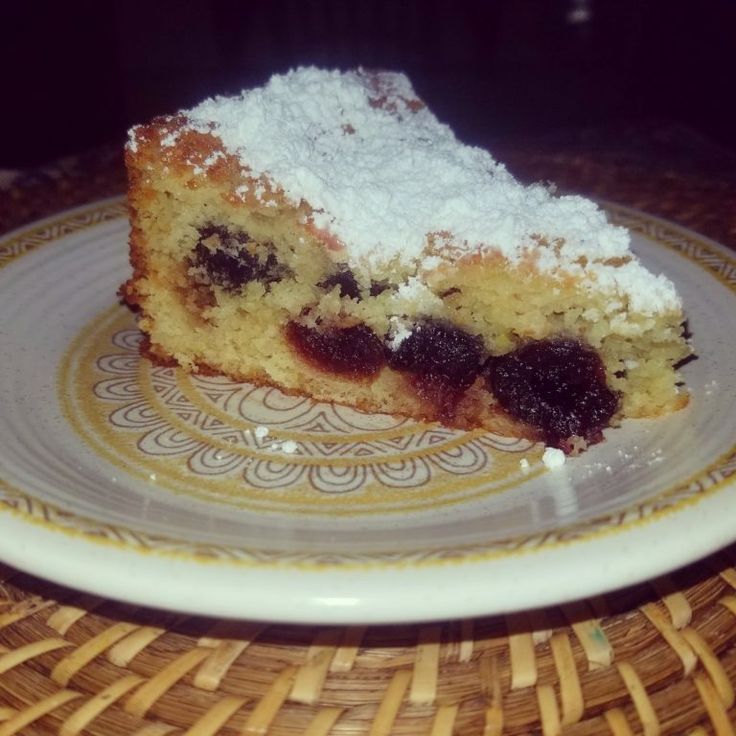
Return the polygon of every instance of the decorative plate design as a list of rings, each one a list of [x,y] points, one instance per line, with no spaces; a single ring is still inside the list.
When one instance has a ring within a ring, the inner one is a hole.
[[[734,327],[724,317],[736,307],[736,267],[732,253],[692,233],[633,211],[611,206],[612,217],[632,230],[637,251],[652,269],[665,271],[679,284],[700,358],[685,368],[693,399],[687,410],[661,420],[632,422],[607,433],[607,441],[555,471],[544,470],[538,445],[478,432],[464,433],[288,396],[276,391],[151,365],[138,354],[139,335],[132,315],[116,301],[115,292],[127,275],[127,224],[120,199],[67,213],[7,237],[0,245],[0,302],[7,359],[0,366],[0,556],[16,566],[109,596],[202,613],[302,621],[383,621],[484,614],[587,595],[650,576],[689,561],[733,539],[736,414]]]
[[[190,375],[179,369],[153,366],[139,355],[140,334],[129,311],[117,306],[85,329],[61,365],[62,398],[69,422],[89,444],[104,443],[104,451],[119,466],[154,479],[159,486],[205,498],[261,510],[329,514],[379,513],[434,506],[492,492],[520,480],[519,453],[531,450],[531,442],[476,432],[461,432],[384,415],[367,414],[346,407],[287,396],[277,390],[235,383],[223,378]],[[74,372],[68,367],[77,354],[83,355]]]

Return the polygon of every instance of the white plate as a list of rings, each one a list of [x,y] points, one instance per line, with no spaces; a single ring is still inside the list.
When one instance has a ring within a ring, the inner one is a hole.
[[[462,433],[297,399],[216,378],[195,378],[139,359],[134,318],[116,302],[115,291],[127,275],[127,224],[122,200],[111,200],[45,220],[0,242],[0,301],[2,352],[0,371],[0,557],[11,565],[70,586],[136,603],[196,613],[277,621],[330,623],[411,621],[490,614],[559,603],[609,590],[661,574],[723,546],[736,538],[736,486],[733,481],[736,428],[736,270],[731,252],[695,234],[648,216],[613,206],[612,216],[635,230],[635,248],[649,266],[672,276],[683,295],[699,358],[685,368],[693,399],[687,410],[657,421],[633,421],[607,432],[607,441],[554,471],[544,470],[539,446],[479,433]],[[526,457],[532,470],[523,474],[519,460]]]

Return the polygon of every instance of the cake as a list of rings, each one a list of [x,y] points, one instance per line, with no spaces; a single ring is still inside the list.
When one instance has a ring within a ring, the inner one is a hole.
[[[126,148],[132,276],[122,288],[124,298],[137,311],[147,357],[193,372],[204,371],[352,407],[537,440],[570,453],[602,440],[602,430],[629,417],[656,417],[682,408],[689,400],[676,368],[692,351],[683,334],[683,306],[670,279],[646,269],[631,250],[629,232],[610,223],[598,205],[580,196],[557,196],[549,184],[522,185],[485,150],[463,144],[427,109],[403,74],[359,70],[343,72],[300,67],[237,96],[208,99],[193,108],[132,128]]]

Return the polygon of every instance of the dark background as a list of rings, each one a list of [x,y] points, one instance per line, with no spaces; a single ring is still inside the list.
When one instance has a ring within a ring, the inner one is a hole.
[[[667,123],[682,126],[726,149],[734,150],[736,121],[736,0],[493,0],[470,2],[443,0],[215,0],[208,2],[125,2],[9,2],[0,4],[3,115],[0,139],[0,168],[32,166],[105,143],[122,144],[128,125],[193,104],[211,94],[232,92],[266,81],[271,74],[303,63],[345,68],[360,65],[406,71],[429,106],[466,141],[482,145],[559,136],[591,128],[605,128],[613,135],[626,135],[631,125]]]

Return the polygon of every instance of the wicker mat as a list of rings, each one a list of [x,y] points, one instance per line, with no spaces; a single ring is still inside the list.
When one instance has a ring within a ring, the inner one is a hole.
[[[70,736],[262,734],[451,736],[627,734],[736,734],[736,566],[736,548],[731,548],[688,568],[637,587],[568,605],[509,616],[418,625],[329,628],[222,621],[135,608],[73,592],[0,565],[0,736]],[[529,179],[553,179],[564,188],[602,196],[679,222],[734,247],[736,243],[736,181],[733,159],[676,129],[654,129],[627,133],[624,148],[602,137],[504,151],[512,169]],[[120,191],[122,180],[117,154],[102,151],[30,174],[0,173],[0,231],[52,212]]]
[[[428,735],[561,734],[734,734],[736,666],[736,550],[731,549],[696,566],[636,588],[556,608],[500,617],[421,625],[327,628],[247,623],[185,617],[124,606],[50,586],[4,567],[0,572],[0,736],[15,734],[77,736],[186,734],[190,736],[250,734]]]

